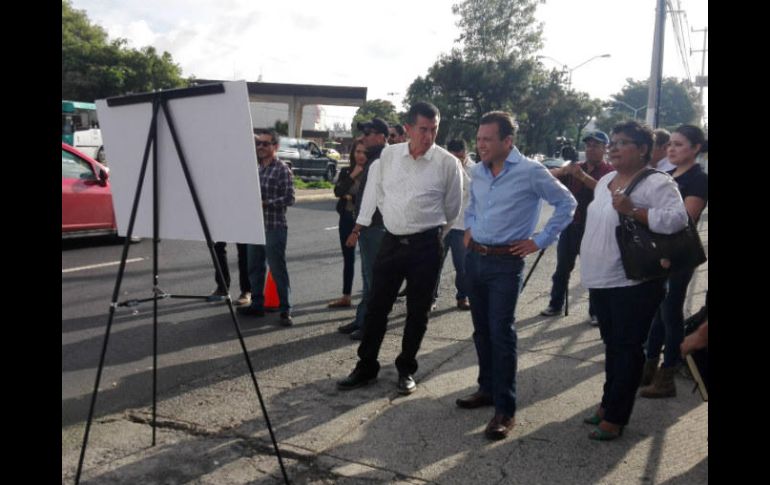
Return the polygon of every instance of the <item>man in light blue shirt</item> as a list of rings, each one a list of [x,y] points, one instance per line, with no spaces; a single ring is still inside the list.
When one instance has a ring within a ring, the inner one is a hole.
[[[577,202],[568,189],[552,176],[545,166],[533,160],[523,157],[514,144],[517,126],[508,112],[486,113],[481,120],[477,135],[477,148],[482,161],[472,168],[470,201],[465,213],[466,283],[469,293],[474,331],[473,336],[479,362],[478,392],[456,401],[459,407],[468,409],[494,405],[496,413],[485,429],[485,435],[490,439],[504,439],[513,427],[516,408],[515,383],[517,338],[514,326],[514,313],[520,288],[525,256],[546,247],[556,241],[560,232],[571,222]],[[556,208],[542,232],[533,237],[540,214],[543,199]]]

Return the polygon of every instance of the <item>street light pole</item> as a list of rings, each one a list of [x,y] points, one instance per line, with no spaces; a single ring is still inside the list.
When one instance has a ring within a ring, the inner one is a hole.
[[[568,88],[571,89],[572,79],[572,72],[578,68],[598,58],[607,58],[612,56],[609,54],[604,54],[602,55],[597,55],[570,69],[569,68]]]
[[[607,58],[612,56],[609,54],[603,54],[594,56],[572,68],[571,68],[566,64],[561,62],[553,57],[542,55],[537,56],[537,58],[541,59],[545,58],[553,61],[562,66],[562,73],[568,76],[568,80],[567,84],[568,89],[571,89],[572,79],[572,72],[582,66],[598,58]]]
[[[635,108],[628,104],[622,101],[616,100],[614,100],[613,103],[619,104],[624,106],[628,108],[633,111],[634,120],[636,120],[638,111],[639,111],[647,107],[647,105],[637,108]]]

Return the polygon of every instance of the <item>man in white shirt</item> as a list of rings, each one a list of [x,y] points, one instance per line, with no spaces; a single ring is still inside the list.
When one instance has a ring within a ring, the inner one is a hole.
[[[401,352],[395,363],[399,374],[398,389],[401,394],[410,394],[417,388],[413,376],[418,367],[416,356],[426,330],[433,292],[443,252],[441,239],[444,230],[452,225],[460,213],[462,197],[462,179],[460,162],[448,152],[435,144],[440,118],[439,110],[431,103],[417,102],[408,110],[406,127],[410,142],[391,145],[383,150],[379,159],[372,164],[357,223],[347,243],[354,244],[362,227],[370,225],[372,215],[377,208],[381,211],[386,232],[374,265],[370,299],[366,313],[362,340],[358,350],[359,361],[351,374],[336,384],[339,390],[350,390],[375,382],[380,367],[377,357],[387,328],[388,317],[403,281],[407,280],[407,314]]]

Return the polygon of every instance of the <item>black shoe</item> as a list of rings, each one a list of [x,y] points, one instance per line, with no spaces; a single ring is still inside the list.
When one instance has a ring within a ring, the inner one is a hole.
[[[470,395],[456,400],[456,405],[461,408],[468,409],[475,409],[480,407],[489,406],[493,405],[493,401],[491,396],[487,394],[480,391],[478,391]]]
[[[398,392],[403,395],[407,395],[413,393],[416,389],[416,384],[414,380],[411,375],[405,375],[399,376],[398,383]]]
[[[236,311],[241,314],[256,317],[264,317],[265,313],[264,309],[260,309],[252,306],[245,307],[236,307]]]
[[[377,380],[377,376],[365,373],[359,369],[357,367],[348,377],[337,382],[337,388],[340,390],[350,390],[366,386],[373,383]]]
[[[338,331],[343,334],[349,334],[353,332],[359,328],[356,322],[356,321],[351,322],[351,323],[338,327]]]
[[[282,312],[280,315],[280,324],[283,326],[288,327],[293,326],[293,320],[289,312]]]
[[[352,340],[361,341],[363,337],[363,330],[359,328],[351,333],[350,334],[350,339]]]
[[[228,290],[216,288],[211,294],[207,296],[206,301],[211,303],[224,301],[229,294]]]

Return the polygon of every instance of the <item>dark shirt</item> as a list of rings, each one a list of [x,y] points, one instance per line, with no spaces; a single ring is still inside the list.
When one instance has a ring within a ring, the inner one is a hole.
[[[382,151],[385,147],[385,145],[367,148],[367,162],[363,172],[359,177],[360,179],[360,186],[358,196],[355,202],[355,211],[356,217],[360,214],[361,204],[363,200],[363,196],[368,176],[369,169],[372,163],[379,158]],[[379,209],[376,209],[372,217],[371,224],[367,227],[376,227],[383,226],[383,219]]]
[[[705,173],[700,165],[696,163],[689,170],[678,177],[673,178],[678,184],[682,199],[691,196],[702,198],[706,203],[708,200],[708,175]],[[667,172],[673,176],[674,170]]]
[[[586,186],[583,182],[572,176],[565,176],[558,179],[571,191],[578,203],[572,222],[584,224],[586,219],[586,211],[588,206],[593,199],[594,195],[594,190]],[[602,161],[594,166],[593,169],[589,170],[590,166],[587,162],[578,163],[581,169],[597,181],[603,176],[610,172],[614,171],[614,167],[609,163]]]
[[[292,174],[288,166],[275,157],[268,165],[264,166],[260,163],[258,167],[262,200],[265,204],[263,208],[263,214],[265,229],[287,228],[286,211],[288,206],[293,205],[295,201]]]

